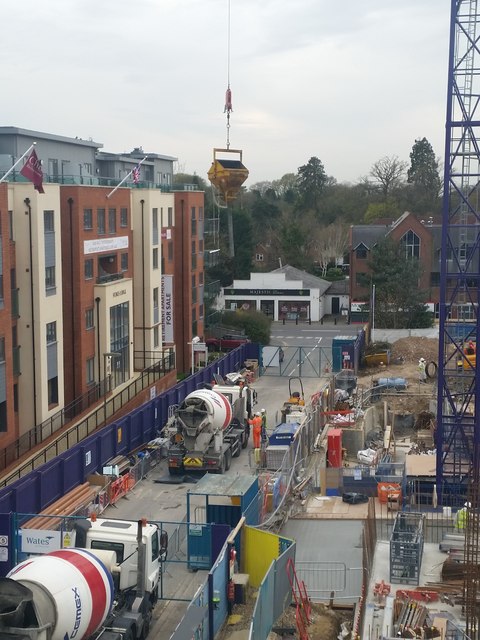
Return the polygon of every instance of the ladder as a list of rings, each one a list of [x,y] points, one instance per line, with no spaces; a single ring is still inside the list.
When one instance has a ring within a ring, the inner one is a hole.
[[[296,612],[295,616],[296,620],[296,624],[300,640],[310,640],[307,630],[307,628],[311,621],[311,604],[307,592],[305,584],[303,580],[299,581],[292,558],[287,560],[286,570],[295,604]]]

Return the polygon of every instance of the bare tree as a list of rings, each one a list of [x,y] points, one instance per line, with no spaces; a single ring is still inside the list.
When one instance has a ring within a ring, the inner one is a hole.
[[[370,174],[378,184],[385,202],[391,194],[392,190],[401,185],[408,163],[402,161],[396,156],[389,157],[385,156],[373,164],[371,169]]]
[[[311,256],[320,265],[322,276],[326,275],[328,266],[331,262],[336,263],[337,259],[342,258],[347,250],[349,242],[347,225],[342,224],[337,222],[326,227],[317,227],[309,247]]]

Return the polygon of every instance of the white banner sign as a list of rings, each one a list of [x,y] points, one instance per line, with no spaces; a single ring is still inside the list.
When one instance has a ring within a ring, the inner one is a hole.
[[[162,325],[162,342],[167,343],[174,343],[173,318],[173,275],[161,275],[161,303]]]
[[[113,251],[128,248],[128,236],[122,236],[124,237],[104,238],[98,238],[94,240],[88,240],[84,241],[84,254],[86,255],[109,251]]]
[[[52,530],[25,529],[21,529],[21,548],[22,552],[39,554],[54,551],[61,549],[61,532]]]

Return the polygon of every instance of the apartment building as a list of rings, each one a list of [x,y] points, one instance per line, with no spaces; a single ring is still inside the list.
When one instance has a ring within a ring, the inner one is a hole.
[[[108,377],[109,388],[118,387],[161,358],[167,348],[178,350],[178,371],[190,371],[188,344],[195,335],[203,336],[203,192],[172,188],[174,158],[137,149],[129,153],[114,154],[98,151],[103,146],[95,141],[70,138],[12,127],[0,127],[0,178],[35,141],[37,157],[42,161],[44,194],[39,193],[19,172],[21,163],[0,187],[0,447],[4,447],[81,399],[82,408],[102,398]],[[135,183],[129,174],[136,165],[140,171]],[[11,286],[5,287],[7,276]]]
[[[188,337],[188,340],[176,340],[177,370],[185,372],[191,371],[192,350],[188,343],[195,336],[204,337],[204,192],[186,189],[175,191],[175,212],[174,247],[175,256],[174,265],[174,277],[176,284],[176,296],[174,302],[174,319],[175,335]],[[200,357],[193,351],[194,358]]]
[[[19,366],[18,329],[17,323],[19,311],[18,306],[18,293],[16,281],[15,256],[15,245],[12,239],[12,223],[8,205],[8,184],[0,184],[0,437],[7,443],[14,441],[18,434],[18,388]]]

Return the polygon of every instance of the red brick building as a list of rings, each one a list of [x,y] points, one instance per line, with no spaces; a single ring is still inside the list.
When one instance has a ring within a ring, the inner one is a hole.
[[[8,185],[4,182],[0,187],[0,351],[0,433],[6,446],[15,440],[18,436],[19,427],[18,416],[18,377],[20,372],[19,365],[19,349],[17,333],[17,321],[19,312],[18,303],[18,291],[16,286],[15,251],[15,244],[12,239],[11,216],[8,206]]]
[[[382,224],[366,225],[355,225],[350,227],[350,306],[352,319],[355,320],[360,313],[362,302],[369,299],[370,291],[361,284],[363,277],[371,271],[367,263],[371,260],[371,251],[379,240],[388,237],[404,245],[406,255],[419,259],[423,267],[423,273],[419,282],[419,288],[428,291],[428,301],[431,305],[432,311],[437,312],[439,299],[441,226],[433,223],[432,218],[426,221],[417,219],[412,213],[406,212],[395,221]]]
[[[174,303],[174,326],[176,342],[177,370],[185,372],[190,371],[192,365],[191,360],[191,348],[188,344],[195,337],[204,338],[204,193],[200,191],[186,191],[175,191],[174,267],[175,296]]]

